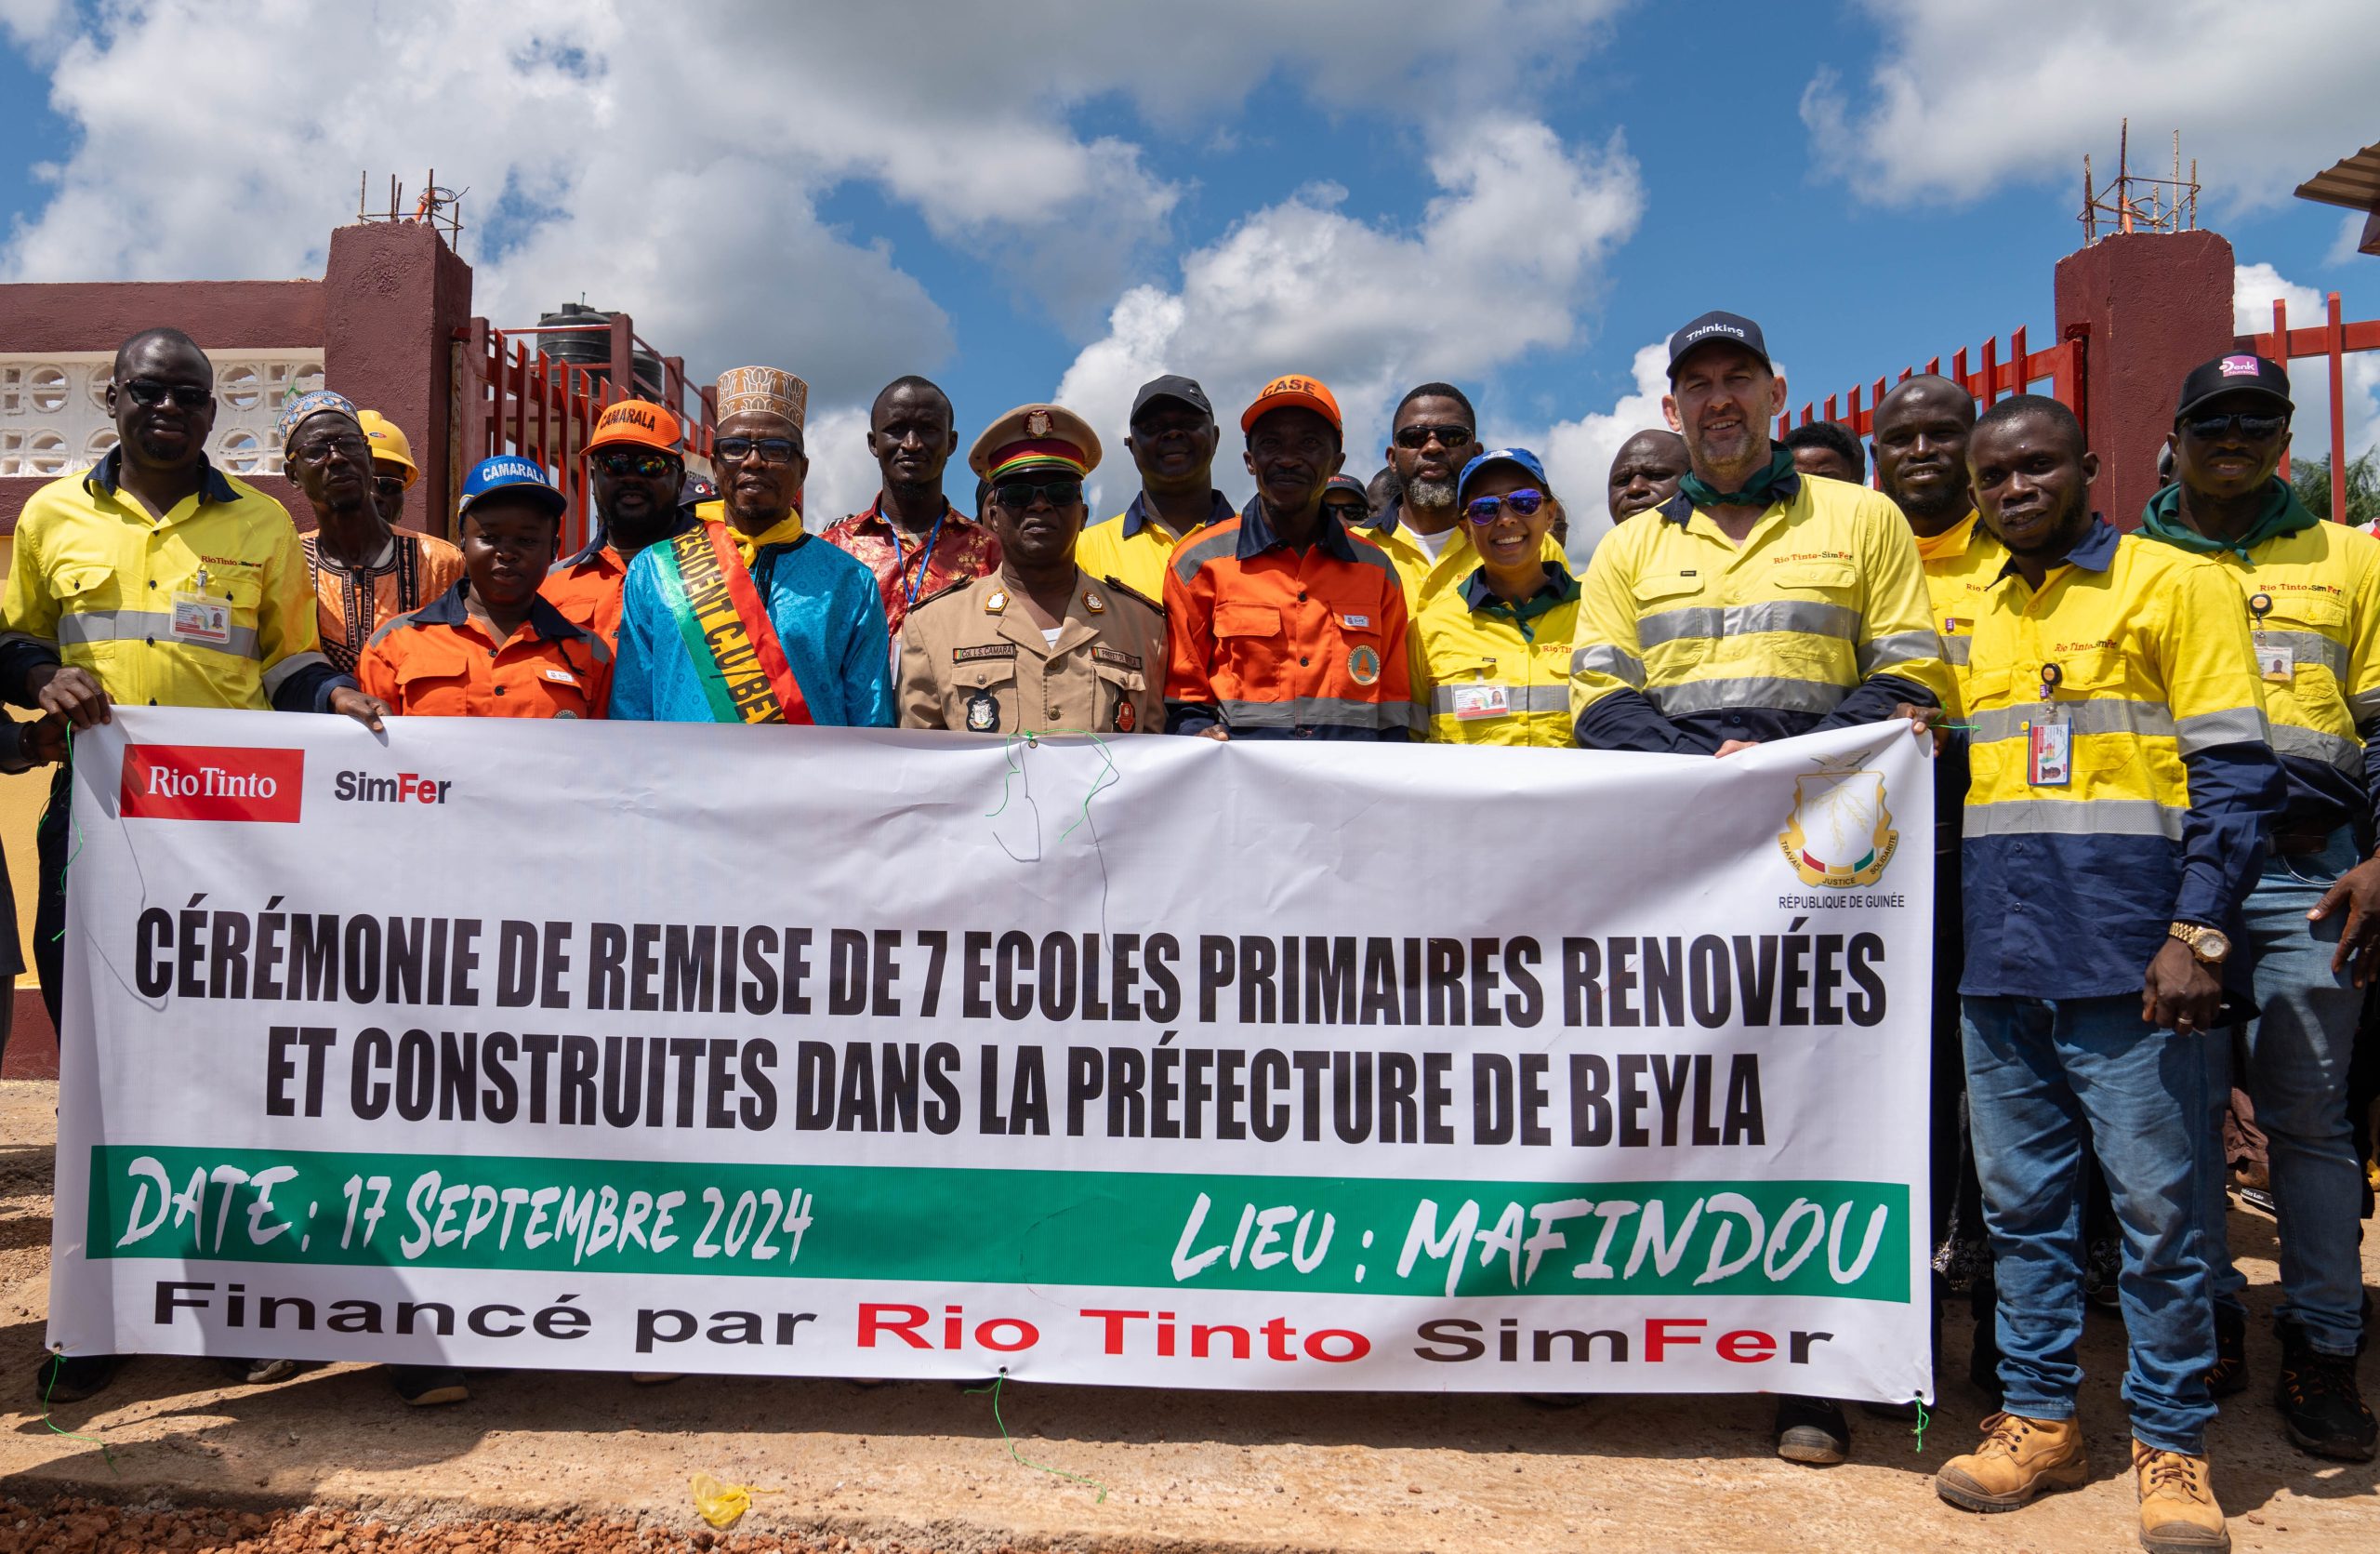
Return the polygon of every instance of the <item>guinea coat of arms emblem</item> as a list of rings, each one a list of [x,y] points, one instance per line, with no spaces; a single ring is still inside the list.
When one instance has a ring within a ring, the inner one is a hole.
[[[1897,847],[1882,774],[1871,770],[1812,773],[1795,778],[1793,807],[1778,842],[1801,881],[1809,885],[1846,888],[1875,883],[1889,864]]]

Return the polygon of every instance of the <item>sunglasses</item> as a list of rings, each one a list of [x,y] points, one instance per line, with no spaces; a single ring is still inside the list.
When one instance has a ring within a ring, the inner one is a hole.
[[[1038,483],[1023,481],[1003,482],[994,488],[993,498],[1002,507],[1013,512],[1021,512],[1030,508],[1038,498],[1045,498],[1053,508],[1070,507],[1080,499],[1084,488],[1080,480],[1058,479]]]
[[[669,455],[656,451],[641,451],[630,449],[604,449],[594,456],[594,461],[601,470],[615,478],[631,476],[657,478],[676,472],[678,461]],[[722,446],[721,457],[731,457]]]
[[[1474,439],[1474,430],[1469,427],[1450,424],[1439,425],[1415,424],[1401,429],[1395,434],[1395,442],[1401,447],[1419,450],[1434,439],[1448,449],[1467,445]]]
[[[1475,498],[1464,506],[1464,514],[1473,525],[1484,525],[1494,523],[1506,511],[1525,519],[1537,513],[1547,498],[1543,492],[1533,488],[1520,488],[1500,497],[1487,496]]]
[[[401,498],[404,490],[403,478],[397,476],[378,476],[374,480],[374,488],[377,494],[383,498]]]
[[[213,403],[213,389],[187,384],[167,384],[152,379],[135,378],[120,385],[138,406],[154,409],[171,399],[175,405],[185,410],[197,410]]]
[[[2183,425],[2189,433],[2202,440],[2215,439],[2236,428],[2241,436],[2250,441],[2264,441],[2278,435],[2289,426],[2290,418],[2285,415],[2234,413],[2215,413],[2185,418]]]
[[[758,438],[732,436],[717,439],[714,445],[715,457],[721,461],[731,464],[741,463],[756,456],[762,464],[782,464],[789,462],[800,454],[800,445],[791,439],[778,437]]]

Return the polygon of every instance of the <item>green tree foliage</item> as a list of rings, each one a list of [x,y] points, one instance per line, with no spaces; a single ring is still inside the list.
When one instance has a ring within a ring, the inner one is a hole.
[[[2359,526],[2380,522],[2380,447],[2376,447],[2349,461],[2346,467],[2346,522]],[[2292,460],[2291,481],[2299,498],[2315,514],[2326,518],[2331,514],[2332,477],[2328,459],[2295,458]]]

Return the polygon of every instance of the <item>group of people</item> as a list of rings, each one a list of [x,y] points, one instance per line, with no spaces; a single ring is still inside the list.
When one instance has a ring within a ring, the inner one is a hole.
[[[876,398],[866,436],[883,480],[867,510],[815,529],[803,511],[807,386],[788,371],[743,366],[719,379],[710,486],[689,475],[686,432],[666,406],[628,399],[605,409],[584,451],[598,532],[576,554],[558,555],[566,499],[538,462],[502,455],[469,472],[450,543],[396,526],[416,472],[403,431],[330,389],[293,397],[280,418],[284,467],[314,513],[303,538],[279,503],[208,463],[213,368],[187,335],[155,328],[125,343],[106,391],[120,445],[30,499],[0,614],[0,695],[39,715],[0,727],[11,770],[50,760],[114,703],[269,708],[354,716],[515,716],[940,728],[990,737],[1078,733],[1507,744],[1717,757],[1812,730],[1905,719],[1939,756],[1933,1192],[1936,1242],[1980,1294],[1973,1377],[2000,1405],[1936,1485],[1956,1506],[2003,1511],[2088,1475],[2077,1414],[2088,1226],[2116,1242],[2141,1539],[2152,1551],[2228,1547],[2204,1446],[2216,1399],[2247,1385],[2246,1320],[2226,1240],[2225,1109],[2242,1093],[2268,1143],[2282,1257],[2276,1403],[2289,1439],[2323,1458],[2371,1461],[2375,1422],[2360,1397],[2361,1165],[2348,1122],[2347,1073],[2366,984],[2380,966],[2380,540],[2315,518],[2279,476],[2293,412],[2283,368],[2244,353],[2210,361],[2177,387],[2173,480],[2126,534],[2092,511],[2096,458],[2064,405],[2022,394],[1983,409],[1948,379],[1908,378],[1874,411],[1875,488],[1858,438],[1823,422],[1771,440],[1787,394],[1753,321],[1712,312],[1672,337],[1666,420],[1624,444],[1608,474],[1614,524],[1581,577],[1566,561],[1564,507],[1534,452],[1483,443],[1472,402],[1450,383],[1422,383],[1395,406],[1384,466],[1368,484],[1348,476],[1341,406],[1316,379],[1278,377],[1237,415],[1252,497],[1236,510],[1214,486],[1223,432],[1200,384],[1167,375],[1140,389],[1123,441],[1140,485],[1122,513],[1089,524],[1084,485],[1104,452],[1095,429],[1064,405],[1021,405],[972,441],[973,512],[944,495],[959,436],[948,397],[924,378],[899,378]],[[56,1016],[67,797],[62,773],[40,831],[39,973]],[[1843,1461],[1851,1426],[1832,1401],[1781,1398],[1775,1441],[1791,1461]],[[44,1396],[87,1396],[112,1361],[50,1357]],[[461,1398],[460,1376],[425,1368],[396,1376],[409,1401]]]

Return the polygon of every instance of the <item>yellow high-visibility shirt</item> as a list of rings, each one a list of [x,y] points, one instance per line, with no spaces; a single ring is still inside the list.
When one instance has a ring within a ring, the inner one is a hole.
[[[1205,522],[1180,535],[1170,530],[1147,507],[1145,494],[1137,494],[1124,513],[1088,526],[1078,536],[1075,551],[1076,566],[1094,580],[1111,579],[1151,602],[1162,600],[1167,562],[1179,542],[1236,514],[1220,492],[1210,493],[1210,514]]]
[[[200,490],[157,519],[117,485],[118,449],[91,471],[60,477],[33,494],[19,518],[12,565],[0,612],[0,640],[29,639],[54,646],[64,664],[91,671],[112,700],[123,704],[265,709],[277,686],[302,670],[328,662],[320,652],[316,594],[288,511],[273,498],[207,466]]]
[[[1386,551],[1395,564],[1407,599],[1408,618],[1418,618],[1425,602],[1442,592],[1458,591],[1482,563],[1470,536],[1469,521],[1459,519],[1435,559],[1408,526],[1391,515],[1388,522],[1377,527],[1366,526],[1359,534]],[[1549,532],[1541,548],[1542,559],[1567,566],[1567,554]]]
[[[2268,739],[2264,702],[2238,592],[2212,562],[2097,522],[2035,591],[2010,564],[1976,622],[1965,679],[1972,729],[1963,856],[1967,945],[1964,993],[2049,999],[2139,994],[2144,974],[2175,920],[2222,926],[2262,867],[2264,831],[2280,809],[2286,785]]]
[[[1516,606],[1497,597],[1487,586],[1484,568],[1476,568],[1461,587],[1434,592],[1408,630],[1415,723],[1432,742],[1570,748],[1575,744],[1569,713],[1568,664],[1580,595],[1578,580],[1559,563],[1547,563],[1543,591]]]
[[[1933,624],[1940,639],[1945,661],[1951,667],[1955,690],[1963,679],[1974,627],[1987,592],[1997,580],[2008,558],[2008,552],[1973,510],[1962,521],[1937,535],[1915,537],[1934,614]],[[1953,722],[1964,717],[1964,700],[1954,697],[1944,704]]]
[[[1727,739],[1771,739],[1842,723],[1884,719],[1908,692],[1883,685],[1863,689],[1871,677],[1886,676],[1944,706],[1953,696],[1913,538],[1897,507],[1866,487],[1821,478],[1802,478],[1791,498],[1770,505],[1738,545],[1683,496],[1624,521],[1601,540],[1587,569],[1573,671],[1573,710],[1582,744],[1602,748],[1710,750]]]

